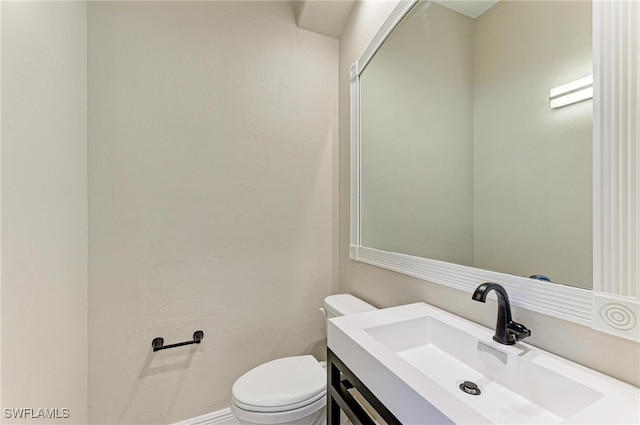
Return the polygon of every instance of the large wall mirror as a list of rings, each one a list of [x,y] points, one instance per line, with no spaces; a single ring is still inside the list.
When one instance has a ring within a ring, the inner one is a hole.
[[[553,1],[401,1],[357,63],[352,66],[352,258],[467,291],[488,279],[507,286],[515,304],[634,340],[640,339],[638,297],[640,282],[638,239],[638,103],[637,70],[639,41],[635,25],[622,22],[640,9],[629,2]],[[605,27],[622,28],[617,35],[608,34]],[[615,69],[625,69],[616,77],[610,75]]]

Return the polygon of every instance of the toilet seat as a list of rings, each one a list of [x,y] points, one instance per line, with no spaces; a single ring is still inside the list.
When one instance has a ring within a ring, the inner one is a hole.
[[[324,394],[323,396],[310,404],[293,410],[266,412],[259,412],[247,410],[241,408],[235,404],[235,399],[231,406],[231,410],[234,416],[243,424],[277,425],[288,424],[296,425],[307,424],[322,425],[326,424],[326,413],[325,409],[326,403],[326,398]]]
[[[252,412],[267,413],[284,412],[302,408],[320,402],[325,404],[326,386],[326,371],[311,354],[277,359],[260,365],[241,376],[234,384],[232,388],[232,394],[233,404],[240,409]]]
[[[271,406],[267,407],[261,406],[257,406],[244,403],[232,396],[232,401],[235,406],[244,410],[249,411],[260,413],[264,413],[283,412],[302,408],[315,402],[319,400],[325,402],[324,398],[326,397],[326,389],[311,398],[294,404],[278,406]]]

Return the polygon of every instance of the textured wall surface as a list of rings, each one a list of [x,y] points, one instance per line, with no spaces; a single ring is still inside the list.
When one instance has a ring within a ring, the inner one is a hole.
[[[168,423],[228,407],[232,382],[248,369],[276,357],[309,353],[324,356],[324,318],[318,311],[325,296],[334,291],[335,187],[334,163],[336,154],[338,41],[297,28],[289,2],[90,2],[88,6],[89,180],[89,320],[90,336],[89,409],[90,423]],[[187,340],[197,328],[205,333],[202,345],[151,353],[151,340],[160,335],[169,343]]]
[[[87,420],[87,262],[86,40],[86,4],[81,2],[2,2],[2,9],[2,256],[2,408],[33,408],[32,416],[38,415],[38,409],[59,409],[45,412],[61,419],[12,419],[2,410],[2,423],[44,423],[48,422],[85,424]]]
[[[474,302],[469,294],[354,261],[349,260],[349,163],[349,67],[360,55],[397,3],[391,2],[361,1],[357,4],[340,40],[339,103],[340,126],[339,139],[340,173],[340,292],[349,292],[379,307],[385,307],[423,301],[489,327],[495,327],[496,304],[490,301],[485,304]],[[637,343],[594,331],[588,328],[518,308],[513,308],[514,318],[533,330],[533,335],[527,342],[551,352],[636,385],[640,387],[640,351]]]

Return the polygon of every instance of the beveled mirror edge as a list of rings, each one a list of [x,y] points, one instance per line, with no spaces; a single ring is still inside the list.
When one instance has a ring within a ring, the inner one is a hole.
[[[351,259],[470,293],[482,282],[491,281],[501,284],[508,290],[512,305],[589,327],[595,330],[640,343],[640,266],[636,263],[640,252],[640,197],[638,184],[640,171],[639,128],[631,122],[639,116],[640,90],[632,90],[639,79],[637,67],[627,65],[638,58],[627,58],[620,47],[626,45],[629,51],[640,56],[640,35],[623,16],[640,16],[640,5],[633,2],[610,2],[595,0],[593,4],[594,117],[594,182],[593,186],[594,212],[594,290],[588,290],[429,259],[369,248],[361,245],[360,206],[360,75],[381,45],[418,0],[401,0],[358,59],[351,67],[350,78],[351,171],[350,254]],[[626,173],[618,173],[622,152],[632,156],[625,164]],[[621,103],[617,93],[630,93]]]

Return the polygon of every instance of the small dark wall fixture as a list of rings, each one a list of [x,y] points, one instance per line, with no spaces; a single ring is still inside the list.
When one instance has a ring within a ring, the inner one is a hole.
[[[152,347],[154,352],[161,350],[187,345],[194,344],[200,344],[204,336],[204,332],[202,330],[198,330],[194,332],[192,340],[164,346],[164,339],[161,337],[154,338],[152,342]]]

